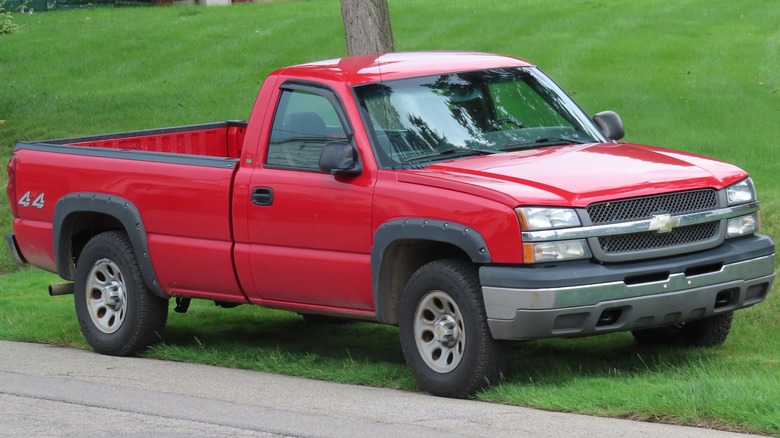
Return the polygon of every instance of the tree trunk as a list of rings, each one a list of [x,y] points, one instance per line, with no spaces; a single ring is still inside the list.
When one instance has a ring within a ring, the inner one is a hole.
[[[349,55],[365,55],[390,52],[394,51],[393,38],[387,0],[341,0],[341,6],[346,36],[347,47]]]

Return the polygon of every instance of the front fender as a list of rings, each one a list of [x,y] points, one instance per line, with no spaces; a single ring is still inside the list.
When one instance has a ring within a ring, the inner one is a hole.
[[[372,283],[375,310],[379,322],[395,323],[395,312],[403,287],[399,282],[398,278],[385,277],[382,271],[388,249],[398,242],[404,241],[415,242],[433,242],[448,245],[459,249],[470,258],[473,263],[486,264],[491,262],[491,257],[484,239],[479,232],[463,224],[433,219],[419,218],[402,218],[383,223],[376,231],[371,252],[371,261]],[[410,276],[415,263],[405,263],[405,270],[393,272],[402,277]]]

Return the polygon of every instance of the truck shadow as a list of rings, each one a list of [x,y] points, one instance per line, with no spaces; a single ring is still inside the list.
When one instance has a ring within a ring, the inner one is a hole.
[[[550,385],[559,386],[577,379],[604,379],[640,377],[663,374],[676,370],[699,366],[709,358],[719,356],[710,349],[688,348],[678,345],[641,346],[636,343],[630,333],[617,333],[584,338],[542,340],[515,344],[512,348],[509,367],[506,374],[506,383],[515,384],[531,383],[540,386]]]
[[[280,374],[363,385],[415,390],[416,385],[403,360],[396,328],[365,322],[354,322],[343,324],[311,324],[295,313],[270,310],[254,306],[242,306],[228,310],[194,303],[188,314],[171,314],[161,343],[146,352],[145,356],[161,359],[270,372]]]
[[[356,321],[338,324],[308,322],[297,314],[248,306],[229,310],[200,306],[183,315],[171,313],[161,346],[154,348],[150,355],[165,359],[199,362],[222,366],[259,370],[361,384],[409,389],[417,389],[404,361],[396,327]],[[510,360],[503,385],[561,385],[575,379],[644,376],[698,363],[706,359],[712,350],[674,347],[643,347],[636,344],[630,334],[620,333],[587,338],[546,340],[512,344],[510,352]]]
[[[397,328],[368,322],[348,321],[341,323],[308,322],[299,314],[262,308],[255,306],[240,306],[234,309],[223,309],[201,304],[197,308],[193,302],[193,308],[186,314],[171,313],[163,338],[163,346],[156,350],[163,353],[167,346],[182,350],[190,350],[194,356],[199,351],[208,351],[218,356],[222,350],[247,357],[280,354],[286,356],[288,360],[309,362],[311,366],[314,357],[328,362],[341,361],[368,364],[391,364],[404,366],[398,335]]]

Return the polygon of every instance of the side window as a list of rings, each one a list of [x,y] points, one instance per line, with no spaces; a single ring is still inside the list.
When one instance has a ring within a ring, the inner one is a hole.
[[[336,111],[328,99],[318,94],[300,90],[283,90],[274,119],[266,162],[269,165],[309,170],[318,170],[319,157],[324,145],[329,142],[336,140],[346,140],[347,136]]]

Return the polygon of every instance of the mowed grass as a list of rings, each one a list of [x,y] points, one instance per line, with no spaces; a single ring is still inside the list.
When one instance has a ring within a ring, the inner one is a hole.
[[[779,361],[776,351],[762,339],[754,339],[755,333],[776,328],[762,323],[757,308],[741,311],[728,343],[713,349],[642,348],[636,345],[628,333],[583,339],[538,341],[515,346],[504,382],[477,395],[480,400],[560,411],[777,435],[780,431],[777,402],[780,398]],[[172,305],[163,343],[144,353],[146,357],[271,372],[337,382],[411,390],[418,388],[403,362],[396,328],[361,322],[335,325],[309,324],[296,314],[250,306],[224,310],[204,301],[195,301],[187,314],[174,313]],[[31,269],[5,275],[3,281],[8,287],[0,297],[0,339],[51,343],[87,349],[74,315],[72,296],[48,298],[45,294],[46,285],[59,280],[55,275]]]
[[[777,178],[780,137],[775,121],[780,113],[780,27],[780,7],[763,0],[734,2],[573,0],[568,2],[430,1],[390,1],[397,50],[452,49],[507,53],[532,60],[553,76],[591,114],[608,108],[619,111],[627,127],[626,141],[654,144],[709,155],[738,165],[751,173],[759,190],[764,233],[780,238],[780,182]],[[290,64],[344,55],[346,51],[338,1],[283,2],[215,8],[92,9],[16,17],[23,31],[0,38],[0,159],[5,164],[15,141],[104,133],[247,117],[264,76],[272,70]],[[533,342],[516,346],[504,384],[478,394],[479,399],[549,409],[780,435],[780,301],[775,290],[763,304],[737,313],[732,334],[724,346],[711,349],[640,348],[626,333],[586,339]],[[246,306],[226,310],[199,301],[184,315],[171,312],[163,344],[147,353],[154,357],[270,371],[345,382],[416,390],[415,384],[403,363],[396,328],[364,323],[313,327],[294,314]],[[0,255],[0,338],[55,343],[86,348],[74,316],[72,297],[48,298],[45,287],[58,277],[31,268],[18,270],[3,248]],[[4,195],[0,195],[0,234],[11,232],[11,217]],[[0,185],[6,185],[6,172],[0,172]]]

